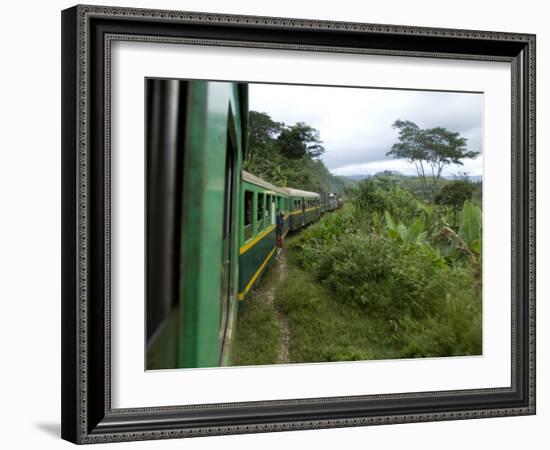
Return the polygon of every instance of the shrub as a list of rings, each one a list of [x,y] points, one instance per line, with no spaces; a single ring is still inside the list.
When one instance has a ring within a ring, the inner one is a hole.
[[[329,285],[341,299],[363,305],[370,314],[378,314],[390,319],[399,319],[407,314],[415,318],[420,318],[437,313],[445,299],[462,296],[464,292],[469,292],[474,296],[475,279],[469,271],[458,268],[451,268],[442,263],[436,263],[432,255],[421,248],[405,245],[385,237],[372,237],[356,236],[340,243],[337,247],[332,247],[319,256],[316,266],[318,279]]]
[[[319,258],[330,246],[337,245],[339,241],[348,239],[352,235],[358,232],[358,224],[353,215],[345,210],[340,210],[323,216],[319,222],[300,232],[300,235],[293,240],[289,245],[291,250],[297,250],[292,254],[295,254],[299,265],[303,267],[316,267]]]
[[[416,197],[413,193],[392,184],[385,183],[379,179],[376,178],[364,180],[351,192],[351,198],[356,218],[367,222],[373,225],[377,225],[370,219],[379,217],[387,212],[399,222],[403,222],[407,224],[417,218],[421,217],[430,212],[428,207]]]
[[[459,211],[464,204],[464,202],[471,199],[473,193],[476,189],[474,184],[466,180],[455,180],[443,186],[435,197],[435,204],[444,205],[450,207],[453,213],[453,225],[456,225],[457,217]]]

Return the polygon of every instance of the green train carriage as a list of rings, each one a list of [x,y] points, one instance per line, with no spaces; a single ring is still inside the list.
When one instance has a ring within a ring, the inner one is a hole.
[[[146,262],[146,320],[147,369],[209,367],[231,364],[235,357],[235,329],[238,307],[238,284],[240,184],[242,163],[246,146],[248,105],[246,84],[215,82],[147,79],[147,137]]]
[[[147,122],[146,277],[146,369],[229,366],[235,362],[236,322],[239,305],[244,305],[265,271],[276,259],[276,216],[283,214],[282,236],[318,219],[325,208],[320,194],[291,188],[280,188],[241,169],[246,147],[248,109],[247,84],[216,82],[147,79]]]
[[[289,213],[290,217],[289,226],[290,230],[293,231],[319,218],[321,214],[321,199],[320,194],[313,192],[306,191],[290,188],[283,188],[290,200],[290,209]]]
[[[262,274],[273,263],[276,250],[276,218],[278,214],[283,213],[283,236],[288,232],[289,222],[288,212],[289,204],[288,197],[283,189],[277,187],[245,171],[242,171],[241,194],[239,268],[239,300],[245,300],[248,293],[260,279]]]

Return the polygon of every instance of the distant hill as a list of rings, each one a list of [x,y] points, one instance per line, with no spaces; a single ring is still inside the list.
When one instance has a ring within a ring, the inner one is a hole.
[[[359,181],[370,177],[370,175],[348,175],[340,177],[348,179],[350,180]]]
[[[379,172],[374,175],[362,174],[348,175],[339,177],[344,178],[351,180],[358,181],[372,177],[385,177],[389,176],[403,178],[418,178],[417,175],[406,175],[401,173],[397,171],[386,171],[382,172]],[[478,182],[482,181],[482,175],[475,175],[473,176],[468,176],[468,179],[472,182]],[[442,178],[450,180],[460,179],[464,177],[453,175],[449,175],[447,176],[443,176]]]
[[[342,194],[346,188],[350,187],[356,184],[359,180],[352,179],[348,177],[344,176],[333,176],[329,183],[330,187],[330,191],[335,193]]]
[[[483,178],[482,175],[475,175],[473,176],[468,176],[468,180],[471,182],[481,182]],[[460,179],[464,178],[461,176],[451,175],[449,176],[445,176],[444,178],[451,180]]]

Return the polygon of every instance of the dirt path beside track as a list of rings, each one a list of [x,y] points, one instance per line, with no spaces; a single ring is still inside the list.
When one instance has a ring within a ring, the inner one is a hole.
[[[289,342],[290,344],[290,331],[286,314],[278,308],[276,301],[276,289],[283,284],[288,275],[288,268],[285,248],[283,248],[277,257],[277,261],[271,269],[275,271],[276,282],[261,287],[259,291],[255,295],[256,299],[272,308],[275,313],[278,324],[281,334],[280,344],[276,364],[285,364],[290,363]]]

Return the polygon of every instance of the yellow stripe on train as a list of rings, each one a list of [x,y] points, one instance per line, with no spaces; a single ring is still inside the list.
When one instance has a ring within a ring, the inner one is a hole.
[[[260,274],[268,262],[275,252],[277,247],[274,247],[268,255],[260,267],[256,272],[247,285],[243,292],[239,293],[239,300],[243,300],[245,295],[246,295],[254,283],[257,278]]]
[[[276,225],[271,225],[271,226],[241,247],[240,246],[239,254],[243,254],[253,246],[260,240],[267,235],[274,229],[275,229]]]
[[[317,207],[312,207],[304,210],[304,211],[301,210],[297,211],[289,212],[289,215],[293,215],[300,214],[320,208],[320,206],[315,206]]]

